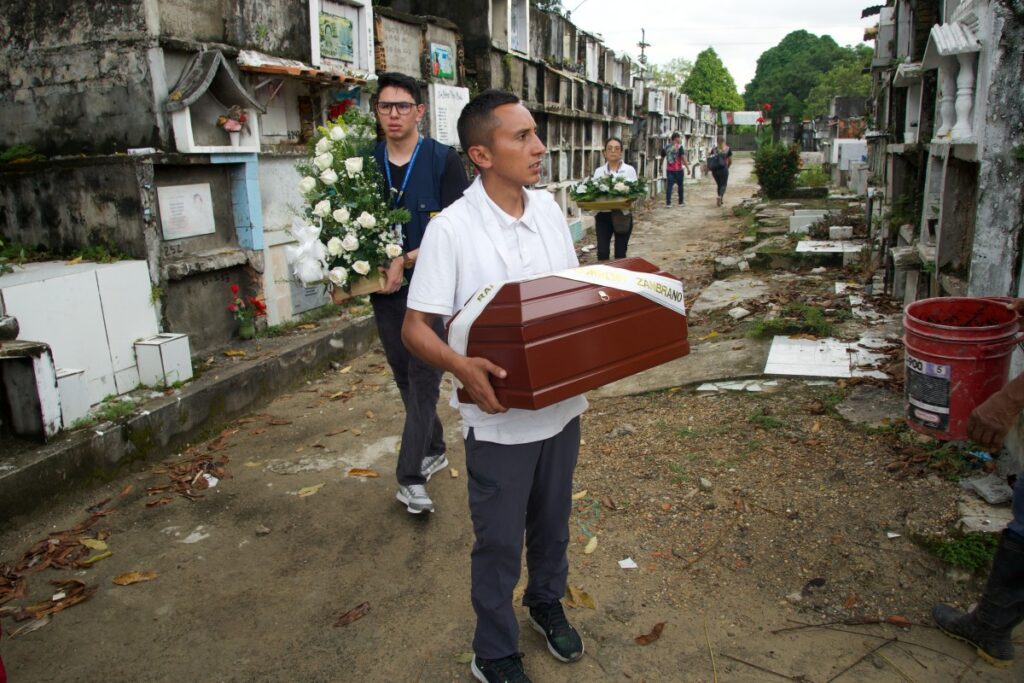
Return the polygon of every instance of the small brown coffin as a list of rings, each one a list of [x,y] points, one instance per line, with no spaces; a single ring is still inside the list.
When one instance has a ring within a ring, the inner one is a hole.
[[[525,282],[505,285],[474,322],[468,338],[467,356],[485,358],[508,371],[505,379],[491,378],[498,399],[506,408],[539,409],[688,354],[687,326],[685,317],[639,295],[617,289],[549,276]],[[607,263],[614,267],[672,277],[641,258],[626,258]],[[468,394],[460,389],[459,401],[470,402]]]

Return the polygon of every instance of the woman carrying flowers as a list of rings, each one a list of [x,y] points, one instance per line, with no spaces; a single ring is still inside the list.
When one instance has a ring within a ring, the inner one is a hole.
[[[628,243],[633,227],[633,215],[627,210],[600,211],[595,216],[597,240],[597,257],[599,261],[609,260],[611,241],[614,233],[615,246],[614,255],[616,259],[625,257]],[[623,145],[621,139],[612,136],[606,141],[603,154],[607,162],[595,170],[591,181],[610,185],[610,190],[625,193],[629,187],[623,181],[638,181],[637,171],[630,165],[623,162]]]

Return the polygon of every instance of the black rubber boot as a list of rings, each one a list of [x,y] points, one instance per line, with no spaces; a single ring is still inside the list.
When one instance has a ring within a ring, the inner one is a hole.
[[[976,609],[969,613],[941,604],[934,606],[932,614],[934,620],[942,632],[976,646],[978,655],[989,663],[1000,668],[1009,666],[1014,660],[1014,649],[1011,637],[1013,629],[1024,620],[1024,544],[1004,531],[1001,537],[985,590]]]

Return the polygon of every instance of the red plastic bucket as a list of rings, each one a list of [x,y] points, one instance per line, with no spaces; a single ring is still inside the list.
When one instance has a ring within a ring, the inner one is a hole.
[[[979,298],[943,297],[917,301],[906,307],[904,317],[904,336],[906,369],[905,388],[905,418],[911,428],[942,440],[965,440],[967,418],[973,409],[1006,385],[1012,349],[1023,339],[1018,337],[1020,315],[1005,307],[1005,300]]]

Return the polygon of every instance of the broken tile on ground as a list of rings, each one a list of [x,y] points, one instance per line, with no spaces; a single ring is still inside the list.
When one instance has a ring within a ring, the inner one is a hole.
[[[817,339],[792,338],[784,336],[774,337],[764,371],[765,375],[781,375],[811,377],[831,377],[842,378],[857,377],[890,378],[887,374],[875,368],[889,356],[881,350],[892,345],[884,336],[866,335],[853,344],[830,338]]]
[[[689,312],[697,314],[718,310],[758,298],[767,294],[769,290],[768,284],[761,279],[744,278],[732,280],[720,280],[713,282],[703,290],[691,307]]]

